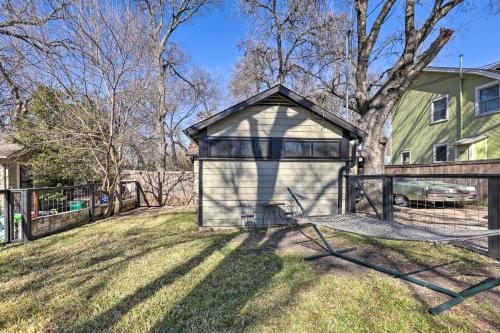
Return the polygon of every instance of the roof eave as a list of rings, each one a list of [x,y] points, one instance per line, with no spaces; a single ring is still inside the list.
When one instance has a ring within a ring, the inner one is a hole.
[[[281,85],[277,85],[248,99],[197,123],[183,130],[186,135],[195,141],[198,139],[198,135],[201,130],[214,123],[230,115],[256,103],[278,92],[292,101],[314,113],[319,114],[334,124],[349,132],[352,139],[362,138],[367,136],[365,132],[358,128],[325,110],[324,110],[310,101]]]

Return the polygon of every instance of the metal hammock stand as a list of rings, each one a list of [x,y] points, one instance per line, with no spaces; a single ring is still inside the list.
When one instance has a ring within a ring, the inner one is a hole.
[[[403,273],[363,260],[343,254],[357,249],[353,247],[338,249],[334,249],[316,226],[321,226],[355,234],[379,238],[406,241],[417,241],[437,243],[445,242],[458,242],[477,238],[500,235],[500,229],[494,230],[447,231],[430,228],[410,226],[395,222],[384,221],[353,214],[345,214],[321,216],[309,216],[308,212],[302,205],[296,195],[291,189],[286,188],[302,212],[302,216],[298,218],[298,223],[310,223],[316,233],[323,244],[326,252],[304,258],[309,261],[329,256],[337,257],[407,281],[446,295],[450,296],[452,299],[440,305],[430,309],[430,314],[437,315],[457,305],[466,299],[493,288],[500,286],[500,278],[494,278],[488,279],[470,288],[457,292],[424,280],[418,279]]]

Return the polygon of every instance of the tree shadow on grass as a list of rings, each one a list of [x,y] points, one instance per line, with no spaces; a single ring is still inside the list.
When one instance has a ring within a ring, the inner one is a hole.
[[[235,235],[227,235],[219,241],[215,242],[203,250],[199,255],[195,256],[162,275],[147,285],[138,289],[132,294],[125,297],[117,304],[84,323],[69,328],[69,331],[85,332],[106,331],[110,329],[117,321],[137,305],[149,299],[157,292],[161,289],[173,283],[181,277],[189,273],[215,252],[222,249]]]
[[[268,317],[268,313],[248,315],[241,315],[242,311],[247,303],[267,286],[275,275],[283,269],[282,259],[274,253],[274,245],[287,234],[279,231],[267,238],[265,234],[261,232],[252,233],[216,267],[214,271],[203,280],[153,327],[148,331],[153,332],[235,332],[243,331],[258,320]]]

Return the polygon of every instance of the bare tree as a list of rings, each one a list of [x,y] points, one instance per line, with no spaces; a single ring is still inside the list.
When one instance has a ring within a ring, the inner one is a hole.
[[[63,0],[51,0],[43,1],[31,0],[21,1],[1,0],[0,5],[0,125],[4,125],[23,115],[26,111],[27,100],[33,92],[28,73],[32,63],[37,56],[53,52],[55,48],[62,45],[62,40],[54,39],[48,30],[49,23],[60,20],[64,14],[64,9],[69,6],[69,1]]]
[[[311,99],[326,109],[334,113],[338,113],[340,102],[330,91],[343,55],[343,32],[346,31],[347,21],[345,15],[337,15],[328,9],[327,2],[322,0],[293,1],[255,0],[241,0],[241,7],[243,14],[252,16],[250,38],[239,45],[244,54],[237,64],[232,78],[231,87],[232,93],[239,98],[247,98],[276,84],[286,84],[303,95]]]
[[[68,9],[68,18],[61,27],[71,44],[64,52],[48,57],[45,67],[40,66],[38,70],[44,70],[50,78],[52,91],[67,107],[58,115],[58,119],[50,129],[35,129],[43,132],[41,137],[53,143],[68,144],[84,149],[92,156],[101,174],[103,192],[110,194],[107,215],[121,210],[121,180],[123,165],[130,148],[129,140],[142,122],[140,111],[149,81],[148,72],[143,70],[147,60],[144,56],[144,37],[147,26],[139,15],[131,8],[97,0],[88,0]]]
[[[175,76],[183,78],[178,69],[179,66],[184,64],[186,60],[184,56],[179,49],[172,41],[172,37],[175,31],[182,25],[193,19],[193,17],[209,5],[217,1],[205,0],[181,0],[173,1],[151,0],[144,0],[139,2],[141,8],[147,17],[150,27],[149,40],[149,48],[153,62],[153,68],[156,78],[156,95],[157,97],[155,115],[156,121],[155,131],[159,141],[158,145],[157,160],[157,169],[164,173],[167,168],[168,153],[167,148],[170,143],[171,152],[175,163],[175,152],[176,148],[169,137],[165,125],[166,118],[169,111],[167,107],[169,101],[167,101],[168,77]]]
[[[420,2],[413,0],[406,0],[404,8],[404,33],[401,52],[394,63],[373,79],[372,61],[377,55],[377,45],[385,42],[380,36],[381,30],[385,23],[391,10],[396,4],[396,0],[388,0],[384,1],[370,28],[368,28],[368,0],[356,0],[355,4],[357,20],[357,47],[354,98],[350,107],[360,115],[359,125],[368,135],[363,144],[362,154],[365,159],[365,169],[367,173],[384,173],[384,154],[386,142],[384,135],[384,125],[391,110],[416,78],[429,63],[435,58],[443,47],[452,38],[453,30],[441,26],[435,37],[433,33],[441,20],[464,0],[435,0],[429,14],[421,24],[417,25],[415,21],[415,7]]]

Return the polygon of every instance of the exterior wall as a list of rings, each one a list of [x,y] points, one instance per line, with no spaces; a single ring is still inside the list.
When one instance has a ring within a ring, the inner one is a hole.
[[[286,137],[316,139],[337,139],[342,137],[342,130],[328,121],[317,116],[298,106],[263,106],[252,106],[243,111],[234,114],[208,127],[207,134],[209,137],[220,136],[243,137]]]
[[[7,182],[6,184],[7,175],[7,171],[3,164],[0,164],[0,190],[3,190],[7,188]]]
[[[324,215],[337,213],[338,201],[337,180],[339,170],[346,162],[280,161],[214,161],[204,160],[203,165],[202,190],[203,226],[207,227],[228,226],[241,226],[242,204],[249,207],[256,216],[257,224],[271,224],[276,222],[272,213],[256,205],[257,201],[275,200],[285,202],[291,199],[286,187],[290,187],[298,194],[306,209],[311,209],[311,215]],[[285,211],[286,207],[282,206],[278,208]]]
[[[487,159],[500,158],[500,113],[480,117],[476,117],[474,111],[475,105],[475,87],[495,80],[474,74],[463,74],[462,101],[460,105],[460,80],[458,75],[447,73],[424,72],[416,81],[411,89],[406,93],[393,111],[392,120],[392,155],[391,164],[401,164],[400,155],[403,150],[411,150],[411,164],[432,163],[433,151],[433,144],[448,142],[448,161],[455,161],[455,149],[451,144],[463,138],[478,136],[484,134],[488,136],[487,143]],[[448,95],[448,121],[431,124],[431,102],[444,95]],[[475,149],[481,150],[485,148],[480,147]],[[477,156],[481,156],[479,150]]]
[[[8,168],[8,187],[9,189],[14,188],[18,188],[17,184],[18,172],[18,168],[16,164],[10,164]]]
[[[272,158],[255,160],[251,159],[220,159],[204,156],[205,149],[203,139],[200,143],[200,158],[194,164],[195,179],[200,179],[202,197],[199,206],[201,213],[200,225],[204,227],[236,227],[243,226],[245,221],[241,218],[242,213],[254,214],[256,225],[266,225],[284,222],[284,212],[288,212],[294,206],[286,187],[290,187],[298,194],[306,209],[311,209],[311,214],[318,215],[335,214],[338,210],[338,196],[337,185],[339,169],[345,164],[346,156],[338,160],[323,160]],[[214,137],[321,139],[342,139],[344,133],[341,128],[299,106],[269,105],[255,105],[234,114],[206,128],[207,139]],[[275,208],[265,207],[257,203],[260,201],[275,201],[286,204]],[[347,140],[342,140],[341,155],[348,153]],[[198,175],[198,162],[203,167]]]
[[[4,164],[0,164],[0,190],[7,189],[17,188],[17,165],[12,163],[2,163]]]
[[[483,135],[489,136],[486,142],[487,148],[487,159],[500,159],[500,113],[495,113],[482,116],[476,117],[475,112],[475,88],[495,80],[478,76],[469,75],[464,81],[463,117],[462,130],[462,137],[469,137]]]
[[[194,157],[193,164],[193,171],[194,179],[193,194],[194,202],[196,205],[198,201],[199,187],[199,166],[198,157]]]

